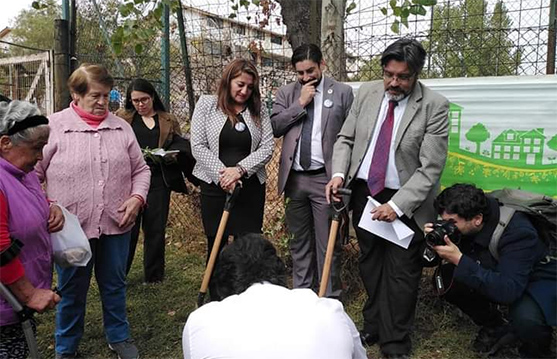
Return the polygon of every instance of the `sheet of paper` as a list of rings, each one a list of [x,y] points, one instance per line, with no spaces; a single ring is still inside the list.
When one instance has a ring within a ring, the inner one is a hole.
[[[414,233],[411,229],[398,219],[392,222],[377,221],[372,219],[371,210],[382,205],[371,197],[368,197],[368,201],[358,224],[359,227],[385,239],[395,244],[407,249],[410,243]]]
[[[157,149],[152,152],[154,153],[152,154],[163,157],[167,155],[175,153],[179,153],[179,150],[173,150],[165,151],[164,149],[160,148]]]

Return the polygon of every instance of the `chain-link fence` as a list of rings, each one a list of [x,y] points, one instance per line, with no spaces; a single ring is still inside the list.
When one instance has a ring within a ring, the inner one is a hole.
[[[117,12],[110,9],[110,2],[96,6],[92,0],[79,0],[78,5],[80,15],[88,20],[77,23],[77,58],[79,62],[98,62],[108,66],[117,80],[116,87],[124,99],[126,86],[133,78],[142,77],[154,83],[162,96],[168,101],[171,110],[179,119],[185,133],[189,130],[190,96],[196,101],[200,94],[214,93],[224,65],[235,57],[251,58],[257,63],[261,76],[261,93],[270,110],[275,91],[281,86],[296,79],[290,67],[291,49],[286,36],[286,29],[276,7],[267,18],[260,10],[232,10],[229,0],[182,1],[187,49],[193,89],[188,89],[176,15],[170,15],[170,43],[168,60],[161,54],[162,40],[158,37],[153,39],[140,55],[126,48],[116,57],[107,41],[117,20]],[[411,36],[421,40],[428,53],[424,77],[442,77],[528,75],[545,73],[548,55],[550,9],[548,0],[508,0],[500,2],[480,0],[444,0],[423,16],[409,15],[406,27],[400,24],[400,35],[390,31],[394,18],[383,14],[391,11],[389,1],[355,0],[356,6],[344,20],[344,53],[331,59],[345,59],[345,78],[351,81],[362,81],[381,78],[382,73],[378,58],[386,46],[402,36]],[[265,209],[264,231],[270,237],[275,239],[282,254],[288,256],[287,244],[289,236],[284,224],[284,202],[276,189],[280,150],[279,139],[273,157],[267,167],[269,176]],[[186,236],[198,236],[203,234],[200,216],[199,193],[187,195],[173,194],[169,226],[182,230]],[[358,271],[356,267],[357,245],[353,239],[345,248],[343,279],[350,291],[359,289]],[[170,63],[168,78],[164,72],[166,59]],[[263,20],[268,24],[264,29],[256,25]],[[228,17],[234,11],[234,20]],[[171,81],[166,85],[165,78]]]

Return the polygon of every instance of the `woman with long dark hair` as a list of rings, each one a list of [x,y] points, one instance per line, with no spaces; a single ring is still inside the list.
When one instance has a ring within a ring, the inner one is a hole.
[[[140,228],[144,230],[144,282],[148,283],[159,282],[164,279],[165,259],[165,230],[169,212],[170,196],[171,191],[164,180],[160,164],[153,161],[148,156],[146,160],[151,170],[151,182],[147,198],[147,205],[143,211],[137,218],[131,234],[127,273],[131,268],[138,240]],[[166,148],[172,140],[174,134],[181,134],[179,124],[175,116],[167,112],[158,94],[152,84],[144,79],[135,79],[130,84],[127,91],[124,109],[118,111],[116,115],[126,120],[131,126],[142,149]]]
[[[231,212],[224,236],[223,246],[228,235],[236,235],[249,232],[261,233],[265,198],[266,165],[271,158],[273,149],[273,135],[268,113],[262,106],[259,85],[259,75],[253,63],[244,59],[236,59],[227,65],[223,72],[216,95],[201,96],[197,104],[192,118],[191,131],[192,152],[197,162],[192,173],[201,180],[201,209],[204,228],[208,241],[209,254],[213,245],[221,216],[224,208],[226,193],[232,190],[241,180],[242,188]],[[210,288],[211,296],[215,299],[214,289]]]

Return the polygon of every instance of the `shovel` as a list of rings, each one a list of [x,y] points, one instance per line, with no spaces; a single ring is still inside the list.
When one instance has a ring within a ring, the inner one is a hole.
[[[15,297],[12,293],[5,285],[0,283],[0,295],[10,304],[20,320],[29,350],[29,354],[31,359],[39,359],[40,357],[38,350],[38,346],[33,332],[31,320],[33,316],[34,311],[27,307],[22,306]]]
[[[331,205],[334,211],[331,224],[327,247],[319,291],[319,297],[324,297],[325,295],[329,280],[335,244],[339,226],[341,213],[345,210],[348,204],[348,200],[341,198],[340,202],[331,201]],[[337,188],[337,194],[347,197],[346,199],[351,195],[351,190],[344,188]]]
[[[232,192],[227,193],[226,199],[222,216],[220,221],[215,240],[213,244],[208,262],[204,274],[200,290],[199,291],[197,301],[197,308],[201,307],[204,303],[205,296],[207,291],[218,253],[228,220],[231,208],[232,208],[241,188],[241,184],[237,184]]]

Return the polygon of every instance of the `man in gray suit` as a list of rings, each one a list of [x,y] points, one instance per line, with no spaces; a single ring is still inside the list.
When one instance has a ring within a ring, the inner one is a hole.
[[[363,309],[364,327],[360,334],[363,341],[370,345],[378,341],[385,358],[407,358],[411,350],[410,334],[413,321],[422,266],[420,249],[423,238],[422,228],[424,224],[435,219],[433,200],[439,188],[439,180],[446,161],[448,140],[448,101],[419,82],[418,77],[425,61],[426,52],[417,40],[401,39],[387,47],[382,55],[383,81],[370,82],[361,85],[349,115],[334,146],[333,161],[333,176],[326,189],[327,201],[343,185],[352,187],[351,207],[353,211],[353,222],[360,248],[359,269],[368,297]],[[368,216],[376,220],[390,222],[398,218],[416,232],[407,250],[358,227],[361,216]],[[382,204],[369,213],[363,213],[369,195]]]
[[[291,254],[293,261],[293,288],[310,288],[317,289],[322,272],[327,243],[330,220],[330,210],[325,197],[325,187],[331,176],[331,161],[334,143],[348,113],[353,100],[352,88],[322,74],[324,64],[319,47],[313,44],[304,44],[294,50],[291,61],[299,80],[278,89],[271,117],[274,136],[278,138],[284,136],[283,140],[278,182],[279,195],[284,191],[287,199],[286,212],[286,223],[293,236],[290,243]],[[340,268],[340,242],[334,253],[330,279],[326,294],[330,297],[339,297],[341,293]]]

